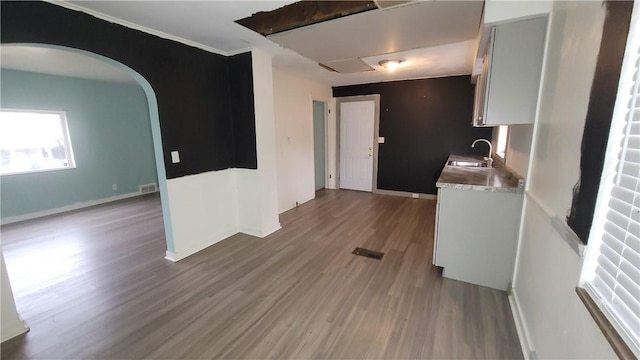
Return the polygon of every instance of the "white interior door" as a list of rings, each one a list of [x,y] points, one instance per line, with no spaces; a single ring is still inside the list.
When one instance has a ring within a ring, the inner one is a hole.
[[[374,152],[373,145],[375,114],[375,101],[369,101],[342,102],[340,106],[340,188],[372,192],[373,179],[373,156]]]

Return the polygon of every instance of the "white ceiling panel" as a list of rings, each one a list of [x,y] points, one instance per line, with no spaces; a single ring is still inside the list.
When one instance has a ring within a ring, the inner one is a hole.
[[[479,29],[483,5],[483,1],[424,1],[384,10],[374,10],[268,36],[269,39],[310,59],[323,63],[330,61],[358,58],[459,42],[474,39]]]
[[[401,52],[389,55],[380,55],[361,59],[366,63],[373,67],[376,71],[360,74],[343,74],[334,80],[333,85],[348,85],[362,83],[365,74],[367,83],[449,76],[469,74],[473,65],[475,50],[475,41],[471,40],[463,42]],[[380,66],[379,61],[389,59],[403,59],[403,63],[394,71],[390,72]]]
[[[357,58],[356,59],[352,59],[332,61],[324,63],[323,64],[335,70],[340,73],[353,73],[369,71],[373,71],[374,69],[361,60]]]
[[[223,53],[243,50],[260,44],[262,36],[234,22],[234,21],[251,15],[260,11],[268,11],[282,7],[295,1],[142,1],[84,1],[68,1],[76,7],[103,14],[155,31],[191,41],[219,51]]]
[[[471,73],[466,64],[468,48],[462,43],[476,36],[484,1],[431,0],[414,2],[399,1],[394,3],[383,1],[388,8],[345,17],[290,32],[310,32],[314,36],[296,38],[306,50],[291,49],[280,45],[234,22],[257,12],[273,10],[295,1],[90,1],[54,1],[55,4],[86,12],[94,16],[156,35],[225,55],[234,54],[256,48],[269,53],[273,58],[273,66],[305,78],[331,85],[340,85],[464,74]],[[362,59],[376,70],[342,74],[326,70],[317,65],[320,60],[304,55],[302,51],[330,61]],[[376,59],[390,53],[405,54],[407,62],[395,72],[381,71]],[[318,27],[326,28],[327,32],[317,31]],[[359,19],[364,15],[373,16],[364,19]],[[429,58],[419,59],[423,55]]]

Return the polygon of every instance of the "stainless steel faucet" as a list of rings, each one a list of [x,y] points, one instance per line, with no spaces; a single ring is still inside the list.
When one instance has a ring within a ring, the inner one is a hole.
[[[489,150],[488,157],[485,157],[486,162],[487,160],[487,166],[491,168],[493,163],[492,154],[493,151],[492,144],[489,140],[485,139],[477,139],[472,143],[471,147],[474,148],[477,142],[485,142],[488,144],[489,148]]]

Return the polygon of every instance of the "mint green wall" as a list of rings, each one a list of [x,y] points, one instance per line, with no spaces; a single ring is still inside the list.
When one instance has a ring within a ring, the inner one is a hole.
[[[0,217],[6,218],[129,193],[138,191],[139,185],[157,182],[150,122],[146,97],[140,86],[47,75],[2,69],[0,75],[0,107],[10,109],[53,110],[65,110],[76,164],[75,169],[26,174],[6,175],[0,177]],[[117,184],[117,191],[112,190],[112,184]]]

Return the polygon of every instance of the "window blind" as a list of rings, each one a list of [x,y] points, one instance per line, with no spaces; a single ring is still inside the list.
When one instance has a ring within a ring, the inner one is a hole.
[[[594,278],[586,286],[596,297],[602,310],[637,355],[640,348],[640,47],[635,54],[635,70],[633,74],[633,83],[624,126],[624,135],[619,147],[615,178],[608,205],[602,241],[597,258]]]

